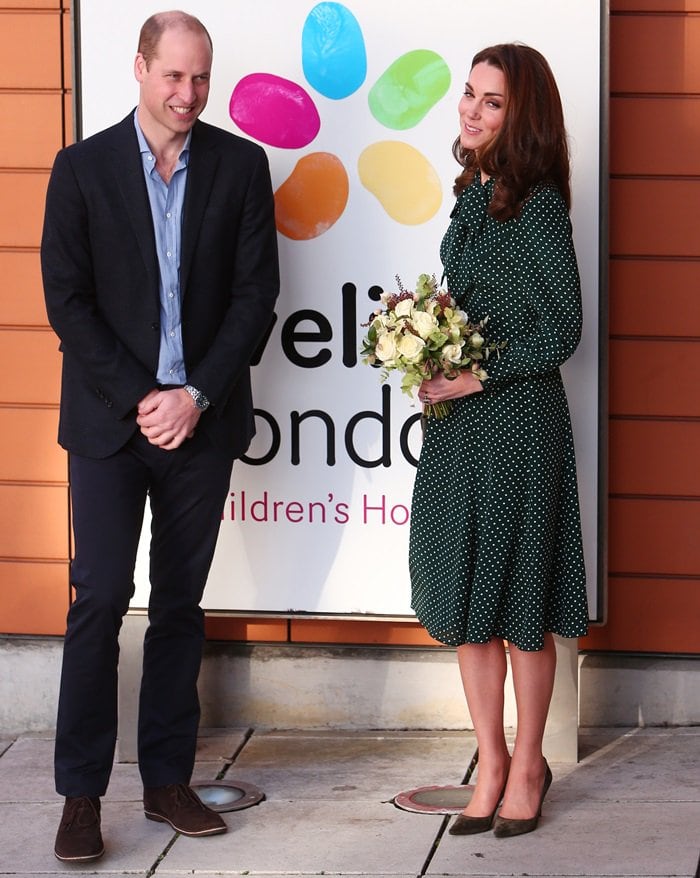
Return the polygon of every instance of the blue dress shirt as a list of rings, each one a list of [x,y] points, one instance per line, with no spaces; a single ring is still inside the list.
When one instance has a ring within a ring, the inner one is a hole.
[[[187,379],[184,361],[181,326],[180,253],[181,247],[182,214],[187,176],[191,131],[188,135],[169,183],[165,183],[156,169],[156,160],[146,140],[135,113],[134,118],[153,221],[159,270],[160,326],[160,341],[158,369],[156,378],[159,384],[185,384]]]

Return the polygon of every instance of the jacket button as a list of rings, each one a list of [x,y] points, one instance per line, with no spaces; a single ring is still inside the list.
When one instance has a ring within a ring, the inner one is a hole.
[[[154,331],[158,331],[160,328],[160,324],[157,322],[153,322],[151,325],[151,329]]]

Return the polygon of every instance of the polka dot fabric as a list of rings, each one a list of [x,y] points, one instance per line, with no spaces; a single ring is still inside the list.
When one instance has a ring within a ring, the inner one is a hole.
[[[586,634],[588,618],[574,448],[568,406],[559,367],[577,348],[582,324],[580,285],[568,211],[557,189],[541,185],[526,202],[519,217],[501,224],[485,213],[494,188],[492,179],[482,186],[479,177],[458,197],[441,250],[448,288],[473,321],[489,316],[487,328],[491,340],[509,342],[498,359],[490,358],[483,392],[457,400],[446,419],[429,419],[414,485],[409,553],[413,609],[432,637],[445,644],[484,643],[494,636],[508,640],[524,651],[543,649],[545,631],[572,638]]]

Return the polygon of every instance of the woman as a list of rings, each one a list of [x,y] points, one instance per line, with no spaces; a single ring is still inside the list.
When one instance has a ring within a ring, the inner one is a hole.
[[[412,607],[433,638],[457,648],[458,663],[479,749],[478,774],[472,799],[449,832],[466,835],[492,829],[499,838],[534,831],[552,776],[541,749],[553,685],[556,659],[552,633],[572,638],[586,634],[588,617],[572,431],[559,366],[572,355],[580,339],[582,319],[579,277],[571,237],[568,151],[559,92],[544,56],[528,46],[506,43],[476,54],[459,108],[460,132],[452,151],[463,170],[455,182],[456,204],[440,250],[449,289],[472,321],[486,318],[490,341],[508,341],[504,351],[487,362],[488,377],[482,383],[469,370],[450,380],[439,374],[423,382],[418,395],[427,403],[454,400],[449,416],[428,421],[414,489],[409,560],[412,583]],[[517,709],[517,733],[511,758],[505,741],[503,716],[506,658],[504,641],[508,642]]]

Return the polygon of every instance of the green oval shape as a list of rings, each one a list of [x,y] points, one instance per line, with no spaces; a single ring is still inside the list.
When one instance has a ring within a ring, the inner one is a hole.
[[[388,128],[399,130],[405,130],[418,124],[428,112],[446,93],[450,87],[451,79],[449,68],[441,56],[430,50],[419,49],[407,53],[399,57],[380,77],[371,89],[368,96],[369,108],[375,119]]]

